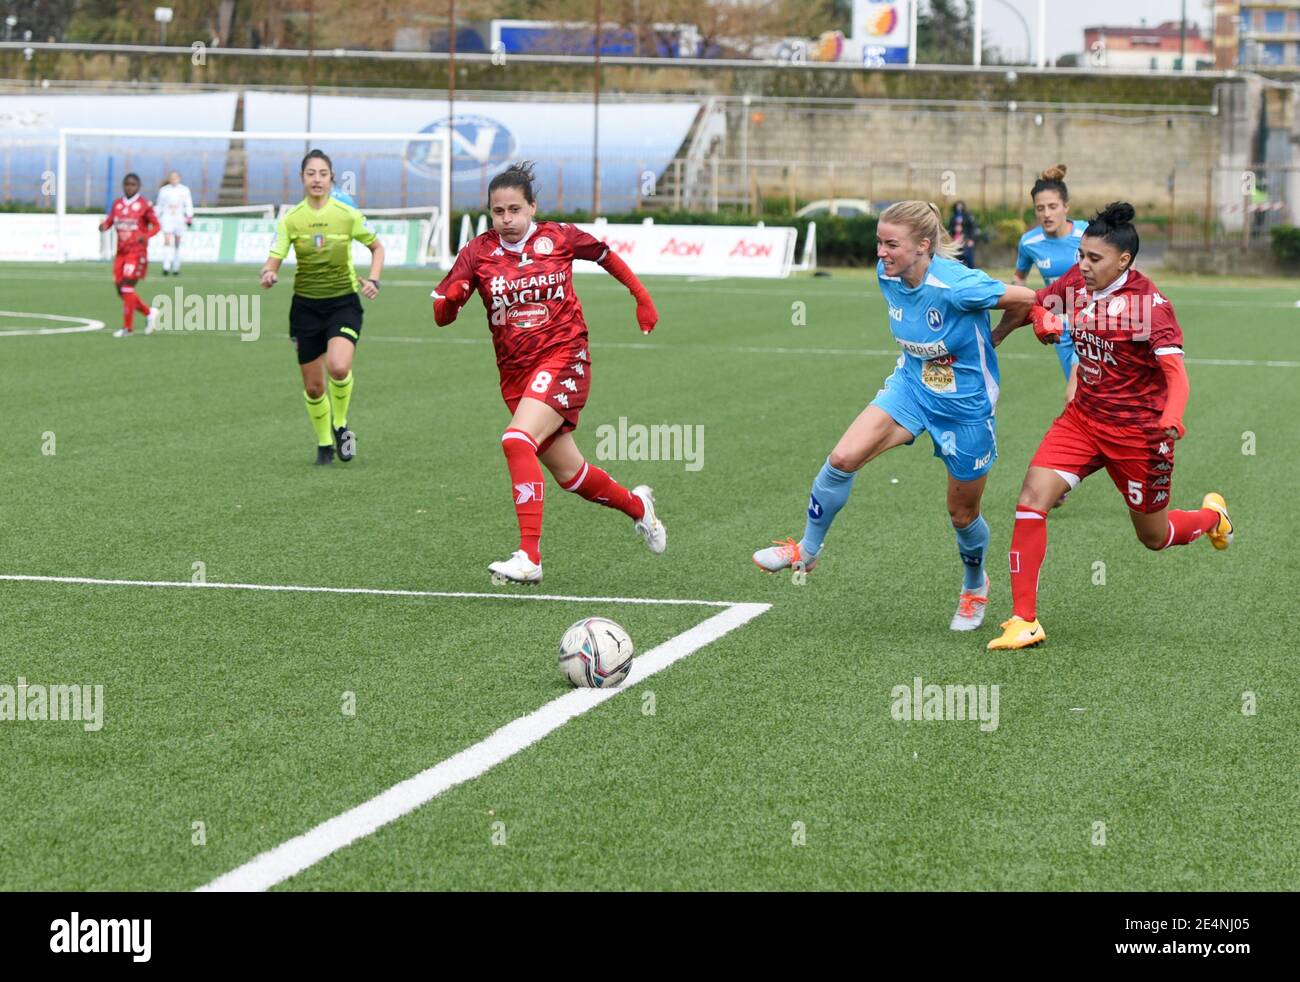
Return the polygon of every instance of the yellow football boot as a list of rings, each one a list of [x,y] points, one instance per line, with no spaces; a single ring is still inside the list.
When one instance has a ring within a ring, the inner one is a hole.
[[[1215,529],[1208,532],[1207,536],[1216,550],[1222,550],[1227,548],[1233,543],[1234,527],[1228,515],[1225,499],[1218,493],[1212,492],[1206,494],[1203,499],[1202,508],[1213,510],[1220,515],[1219,522]]]
[[[1045,633],[1038,619],[1029,622],[1014,616],[1001,624],[1004,631],[1002,636],[989,642],[986,650],[1015,650],[1034,647],[1046,640]]]

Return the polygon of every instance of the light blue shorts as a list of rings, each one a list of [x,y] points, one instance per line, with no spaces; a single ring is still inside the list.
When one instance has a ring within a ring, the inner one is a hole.
[[[956,480],[966,482],[973,481],[987,474],[997,458],[995,418],[991,416],[977,423],[963,423],[931,416],[904,382],[891,375],[871,403],[885,411],[899,424],[911,432],[914,438],[926,431],[930,434],[934,448],[934,455],[943,461],[950,475]]]

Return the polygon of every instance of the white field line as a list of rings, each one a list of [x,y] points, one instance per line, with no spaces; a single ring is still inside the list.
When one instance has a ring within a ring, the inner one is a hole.
[[[639,605],[682,605],[730,608],[738,605],[732,602],[689,599],[634,598],[555,595],[534,593],[526,587],[516,588],[518,592],[459,592],[269,584],[254,584],[219,582],[161,581],[11,574],[0,574],[0,581],[39,582],[80,585],[237,590],[412,597],[453,598],[604,603]]]
[[[748,354],[763,354],[828,357],[835,356],[886,357],[896,359],[901,351],[887,349],[701,345],[681,346],[652,342],[619,342],[595,341],[590,346],[595,350],[610,349],[670,349],[681,352],[724,351]],[[1185,363],[1194,365],[1283,368],[1300,368],[1300,361],[1197,358],[1184,357]],[[429,336],[393,337],[367,335],[367,341],[386,343],[411,343],[490,344],[490,338]],[[999,352],[999,360],[1033,360],[1043,358],[1042,353],[1024,352]]]
[[[576,689],[558,697],[533,712],[512,721],[479,742],[383,792],[369,800],[256,857],[198,889],[202,892],[237,892],[264,891],[288,879],[356,841],[397,820],[455,786],[474,779],[537,742],[561,726],[768,611],[771,604],[738,603],[637,657],[626,684],[609,690]]]

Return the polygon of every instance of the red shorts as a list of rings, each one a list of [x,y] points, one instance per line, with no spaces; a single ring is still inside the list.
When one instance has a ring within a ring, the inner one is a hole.
[[[114,283],[119,286],[125,281],[137,282],[144,279],[147,274],[147,256],[139,255],[126,255],[120,254],[115,257],[113,272]]]
[[[558,432],[567,432],[576,428],[590,391],[591,367],[585,343],[568,350],[547,354],[537,363],[522,370],[501,376],[502,397],[512,414],[521,399],[527,397],[543,402],[561,415],[564,421]]]
[[[1052,424],[1031,461],[1030,466],[1051,469],[1081,480],[1101,468],[1105,468],[1131,511],[1143,513],[1158,512],[1169,505],[1174,464],[1174,441],[1158,429],[1136,426],[1124,426],[1099,422],[1089,418],[1072,402]]]

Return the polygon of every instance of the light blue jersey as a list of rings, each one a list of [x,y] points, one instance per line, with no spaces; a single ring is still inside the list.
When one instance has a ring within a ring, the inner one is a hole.
[[[1019,241],[1016,269],[1019,274],[1027,275],[1031,268],[1037,268],[1041,274],[1045,285],[1049,285],[1069,270],[1076,262],[1081,239],[1087,228],[1087,222],[1073,219],[1071,231],[1059,238],[1049,237],[1041,227],[1036,227],[1023,234]]]
[[[885,276],[882,262],[877,265],[878,282],[888,304],[891,333],[902,350],[897,367],[873,402],[915,435],[929,430],[938,455],[958,480],[972,480],[986,472],[996,457],[994,414],[999,391],[999,367],[992,342],[989,312],[1006,292],[1006,285],[977,270],[950,259],[934,257],[923,282],[912,289],[899,277]]]
[[[1066,235],[1056,238],[1048,236],[1041,227],[1036,227],[1023,234],[1019,243],[1016,268],[1019,274],[1026,276],[1032,267],[1036,267],[1041,274],[1045,284],[1049,285],[1064,274],[1076,264],[1082,236],[1086,231],[1088,222],[1072,219],[1072,228]],[[1073,346],[1073,340],[1067,325],[1062,336],[1055,346],[1056,353],[1067,380],[1078,359]]]

